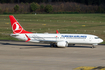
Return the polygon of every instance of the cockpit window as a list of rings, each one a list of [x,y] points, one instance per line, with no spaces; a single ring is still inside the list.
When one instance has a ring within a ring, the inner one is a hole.
[[[95,39],[99,39],[99,37],[95,37]]]

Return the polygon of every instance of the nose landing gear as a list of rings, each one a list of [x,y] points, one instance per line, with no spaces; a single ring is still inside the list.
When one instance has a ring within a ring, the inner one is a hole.
[[[93,43],[92,48],[95,48],[96,45],[98,45],[98,44],[94,44]]]

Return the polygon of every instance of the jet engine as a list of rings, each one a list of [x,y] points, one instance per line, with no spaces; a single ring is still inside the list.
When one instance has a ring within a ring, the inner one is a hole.
[[[57,46],[59,47],[63,47],[63,48],[68,46],[68,43],[65,41],[60,41],[62,42],[57,42]]]

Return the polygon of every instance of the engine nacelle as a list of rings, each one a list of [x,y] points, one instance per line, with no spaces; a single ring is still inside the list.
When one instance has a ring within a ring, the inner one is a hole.
[[[68,45],[69,44],[65,41],[60,41],[62,42],[57,42],[57,46],[60,47],[67,47]]]

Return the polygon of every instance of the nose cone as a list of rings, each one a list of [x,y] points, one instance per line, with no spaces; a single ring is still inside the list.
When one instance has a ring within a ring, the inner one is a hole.
[[[104,40],[100,39],[99,42],[102,43],[103,41]]]

